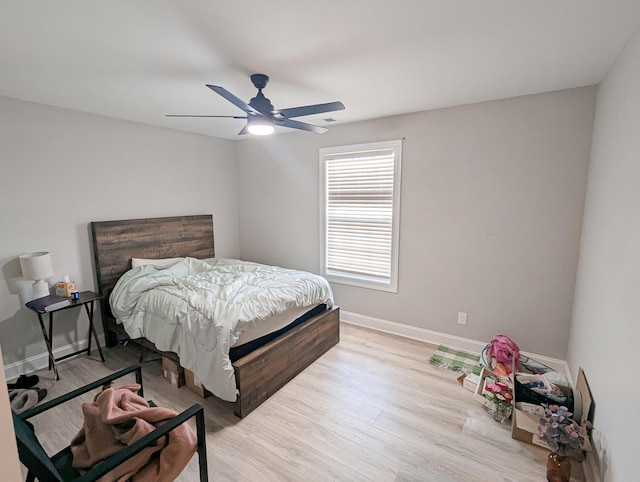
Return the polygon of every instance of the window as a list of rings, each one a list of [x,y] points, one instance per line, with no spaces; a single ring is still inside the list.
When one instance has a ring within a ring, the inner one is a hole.
[[[399,217],[400,209],[400,175],[402,140],[320,149],[321,263],[322,274],[330,281],[386,291],[397,292]]]

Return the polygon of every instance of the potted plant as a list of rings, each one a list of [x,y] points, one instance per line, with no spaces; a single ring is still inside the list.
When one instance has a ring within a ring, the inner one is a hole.
[[[586,429],[571,418],[573,414],[566,407],[553,404],[542,404],[544,415],[540,417],[538,429],[540,439],[547,443],[552,453],[548,456],[547,467],[547,480],[551,482],[569,482],[571,473],[571,462],[568,456],[582,446],[587,436],[587,428],[591,428],[591,424],[587,420]]]

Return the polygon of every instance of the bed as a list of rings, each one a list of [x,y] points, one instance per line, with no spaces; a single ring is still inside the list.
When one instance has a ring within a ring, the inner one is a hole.
[[[131,339],[122,326],[115,321],[108,299],[116,283],[131,267],[131,258],[161,259],[178,257],[204,259],[215,257],[214,248],[213,223],[211,215],[188,216],[93,222],[91,228],[95,270],[99,292],[103,298],[101,311],[107,346],[113,346],[122,341]],[[251,349],[242,351],[232,362],[238,396],[234,406],[234,415],[243,418],[333,346],[339,342],[339,308],[335,306],[326,309],[320,305],[308,314],[299,317],[286,329],[280,329],[264,338],[260,343],[247,344]],[[132,341],[159,352],[153,343],[144,338],[137,338]],[[177,354],[163,351],[163,355],[179,361]]]

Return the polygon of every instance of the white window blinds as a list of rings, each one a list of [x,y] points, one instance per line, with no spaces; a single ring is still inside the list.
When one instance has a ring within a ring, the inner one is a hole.
[[[321,161],[323,169],[322,201],[323,273],[330,280],[359,286],[372,287],[395,292],[397,280],[397,244],[399,201],[399,184],[401,141],[388,142],[321,150]]]

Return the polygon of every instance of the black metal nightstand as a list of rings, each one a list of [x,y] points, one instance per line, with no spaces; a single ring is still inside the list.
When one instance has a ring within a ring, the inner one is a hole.
[[[78,354],[83,353],[90,355],[91,349],[91,335],[93,334],[102,362],[105,361],[99,342],[93,321],[94,307],[94,302],[101,300],[101,296],[91,291],[84,291],[79,293],[79,300],[75,301],[65,298],[59,298],[50,296],[33,300],[26,303],[26,307],[36,312],[38,317],[49,355],[49,369],[53,369],[56,380],[60,380],[56,365],[57,362]],[[89,320],[89,329],[88,344],[87,348],[63,356],[58,358],[54,358],[52,346],[53,313],[80,306],[84,306]],[[49,329],[47,334],[42,315],[46,313],[49,313]],[[69,300],[69,304],[62,306],[56,306],[65,300]]]

